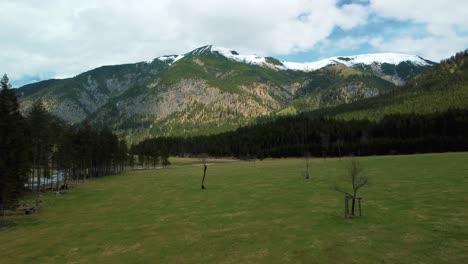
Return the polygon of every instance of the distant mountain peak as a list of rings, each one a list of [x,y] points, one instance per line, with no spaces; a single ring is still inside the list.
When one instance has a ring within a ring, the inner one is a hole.
[[[182,58],[210,54],[218,54],[231,60],[252,65],[265,66],[274,66],[268,62],[268,58],[262,57],[255,55],[245,55],[239,54],[236,50],[223,47],[219,46],[210,45],[206,45],[195,49],[187,53],[179,55],[168,55],[162,56],[147,62],[150,63],[154,61],[154,60],[158,60],[172,65]]]
[[[292,70],[307,71],[314,71],[330,65],[342,64],[349,67],[360,65],[385,64],[384,63],[397,65],[403,62],[409,62],[415,65],[420,66],[430,66],[436,63],[424,59],[419,56],[415,55],[404,54],[396,53],[374,53],[372,54],[365,54],[349,56],[345,56],[333,57],[313,62],[300,63],[292,62],[282,62],[287,68]]]

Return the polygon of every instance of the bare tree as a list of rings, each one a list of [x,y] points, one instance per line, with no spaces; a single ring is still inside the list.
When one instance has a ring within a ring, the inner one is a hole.
[[[362,166],[357,159],[352,158],[350,162],[350,165],[348,169],[347,173],[344,177],[344,181],[351,184],[352,189],[351,193],[346,191],[346,189],[339,186],[335,183],[334,189],[337,191],[342,193],[346,195],[346,198],[352,199],[351,215],[354,216],[355,204],[357,197],[358,190],[368,184],[368,178],[365,174]]]
[[[206,175],[207,167],[207,161],[208,155],[206,154],[201,154],[200,153],[199,158],[202,163],[204,168],[203,173],[203,177],[201,183],[201,188],[202,190],[206,189],[205,185],[204,184]]]
[[[304,156],[305,160],[305,167],[304,178],[306,179],[310,179],[310,173],[309,168],[310,156],[311,156],[310,152],[306,151],[308,152],[305,152]]]

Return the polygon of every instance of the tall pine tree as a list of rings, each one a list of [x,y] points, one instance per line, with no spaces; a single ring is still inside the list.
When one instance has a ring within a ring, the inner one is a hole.
[[[6,209],[11,208],[15,206],[27,180],[27,173],[29,169],[28,156],[28,131],[26,123],[19,111],[19,104],[15,93],[10,88],[7,75],[5,73],[0,82],[1,87],[0,96],[0,212],[4,213]]]
[[[50,163],[54,138],[52,128],[53,118],[47,111],[41,101],[36,101],[33,105],[28,114],[27,119],[29,125],[31,129],[31,142],[32,140],[30,156],[33,167],[33,175],[35,178],[36,190],[40,192],[42,179],[49,176],[50,172]]]

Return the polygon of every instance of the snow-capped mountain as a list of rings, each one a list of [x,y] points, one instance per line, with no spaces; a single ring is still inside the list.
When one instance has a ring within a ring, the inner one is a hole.
[[[210,45],[201,47],[184,54],[162,56],[150,61],[131,64],[104,66],[83,73],[71,78],[60,80],[49,80],[27,85],[18,90],[23,111],[27,110],[35,100],[42,100],[52,113],[71,123],[78,123],[86,120],[95,124],[109,127],[117,131],[126,132],[135,140],[148,136],[163,135],[188,135],[212,133],[233,129],[241,125],[245,125],[259,117],[272,115],[305,111],[352,102],[392,91],[430,67],[433,63],[417,56],[391,53],[335,57],[315,62],[306,63],[283,62],[274,58],[254,55],[243,55],[234,50]]]
[[[282,70],[291,70],[309,72],[318,70],[331,65],[343,65],[349,67],[361,67],[364,65],[377,65],[388,64],[397,65],[401,63],[409,63],[418,66],[431,66],[435,63],[415,55],[395,53],[382,53],[366,54],[350,56],[341,56],[333,57],[313,62],[307,62],[301,63],[295,62],[279,61],[270,57],[263,57],[255,55],[243,55],[232,49],[212,45],[208,45],[194,50],[188,53],[181,55],[162,56],[155,59],[173,64],[179,60],[187,56],[199,55],[208,53],[215,54],[219,54],[231,60],[252,65],[273,67]]]
[[[162,61],[168,63],[172,65],[185,57],[207,54],[219,54],[227,58],[235,61],[259,66],[268,65],[268,62],[266,58],[255,55],[241,55],[234,50],[226,48],[210,45],[204,46],[196,49],[185,54],[177,55],[168,55],[159,57],[154,60]]]

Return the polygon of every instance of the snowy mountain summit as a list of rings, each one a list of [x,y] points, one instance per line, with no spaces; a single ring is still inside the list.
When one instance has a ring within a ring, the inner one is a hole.
[[[210,45],[204,46],[191,51],[185,54],[181,55],[176,55],[162,56],[155,59],[173,64],[179,60],[185,57],[189,57],[198,55],[209,54],[218,54],[223,56],[231,60],[252,65],[264,66],[268,65],[268,61],[264,57],[260,57],[256,55],[241,55],[236,51],[232,49]]]
[[[406,62],[416,66],[430,66],[436,63],[424,59],[416,55],[403,54],[397,53],[384,53],[366,54],[350,56],[341,56],[333,57],[313,62],[304,62],[304,63],[280,61],[270,57],[263,57],[255,55],[243,55],[232,49],[212,45],[208,45],[196,49],[188,53],[181,55],[162,56],[156,59],[173,64],[185,57],[207,54],[218,54],[228,59],[235,61],[252,65],[264,66],[281,70],[290,70],[308,72],[315,71],[328,66],[335,65],[343,65],[349,67],[359,67],[365,65],[377,65],[388,64],[397,65],[401,63]]]
[[[337,65],[341,64],[350,67],[355,67],[361,65],[373,65],[390,64],[397,65],[404,62],[410,63],[416,66],[430,66],[435,63],[424,59],[416,55],[412,55],[396,53],[376,53],[374,54],[366,54],[350,56],[346,56],[334,57],[314,62],[304,63],[286,62],[282,62],[287,68],[292,70],[309,71],[314,71],[330,65]]]

